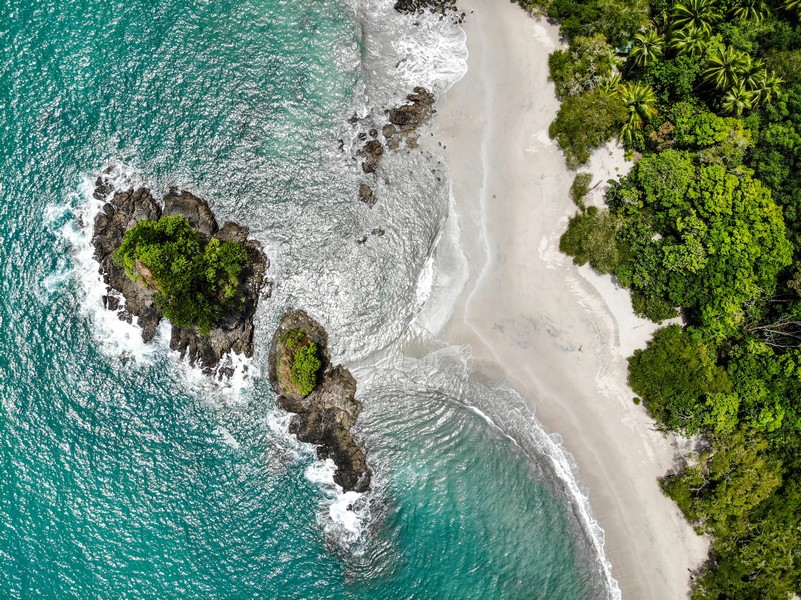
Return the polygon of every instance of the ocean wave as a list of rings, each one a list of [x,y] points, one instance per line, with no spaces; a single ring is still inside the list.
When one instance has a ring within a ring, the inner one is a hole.
[[[576,463],[558,435],[546,432],[527,403],[492,363],[474,360],[469,347],[444,346],[424,333],[419,333],[416,343],[421,358],[411,358],[400,351],[387,357],[375,367],[364,364],[356,373],[366,396],[397,403],[399,398],[429,398],[432,405],[444,402],[477,415],[488,425],[519,448],[538,474],[536,478],[548,480],[554,489],[559,491],[574,516],[578,537],[584,540],[584,548],[578,554],[595,559],[597,566],[596,583],[606,590],[608,597],[617,600],[622,596],[619,587],[611,572],[611,565],[604,555],[604,532],[593,516],[586,490],[581,487]],[[367,422],[380,418],[381,409],[366,405],[365,416]],[[433,439],[422,434],[420,444],[431,444]],[[428,343],[431,350],[420,354],[419,348]],[[449,443],[444,437],[437,444]]]

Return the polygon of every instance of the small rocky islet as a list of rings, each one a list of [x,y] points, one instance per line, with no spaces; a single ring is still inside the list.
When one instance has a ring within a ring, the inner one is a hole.
[[[274,335],[269,354],[269,377],[280,407],[294,414],[289,429],[301,441],[317,445],[317,456],[321,459],[332,459],[336,467],[333,481],[345,491],[365,492],[369,489],[372,474],[367,464],[365,452],[351,431],[363,406],[356,398],[356,381],[348,370],[340,365],[332,366],[328,346],[328,337],[324,328],[302,310],[294,310],[284,315]],[[318,360],[313,390],[305,395],[292,380],[291,371],[295,353],[302,347],[311,347],[315,349]]]
[[[233,309],[225,310],[213,328],[205,335],[200,333],[197,328],[183,328],[172,325],[170,348],[189,358],[190,365],[199,363],[205,373],[215,373],[223,356],[232,351],[250,358],[253,354],[254,315],[261,294],[270,295],[265,276],[269,261],[258,242],[248,238],[249,229],[228,221],[220,228],[207,202],[187,192],[171,190],[159,205],[150,190],[146,188],[115,190],[111,180],[102,174],[96,181],[94,198],[101,201],[111,196],[96,216],[92,241],[103,278],[107,288],[103,298],[107,309],[118,312],[120,319],[131,322],[135,316],[144,342],[152,340],[164,315],[156,301],[156,289],[144,281],[131,279],[113,255],[122,245],[126,232],[144,220],[158,221],[162,217],[177,216],[184,217],[189,223],[207,242],[213,239],[240,244],[247,250],[247,260],[238,280],[237,301],[230,303]],[[223,367],[218,374],[223,376],[232,374]]]

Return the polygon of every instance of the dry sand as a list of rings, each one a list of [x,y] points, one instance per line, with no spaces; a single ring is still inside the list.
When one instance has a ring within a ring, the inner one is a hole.
[[[451,344],[469,344],[477,358],[493,359],[503,367],[514,386],[525,397],[546,429],[560,434],[578,464],[581,483],[587,489],[595,517],[605,532],[605,552],[625,599],[683,599],[689,591],[689,569],[696,567],[706,555],[706,542],[694,534],[672,501],[662,495],[656,480],[673,466],[677,441],[657,434],[643,408],[632,403],[633,394],[626,384],[626,358],[635,348],[643,347],[656,326],[633,315],[627,293],[587,268],[577,268],[558,249],[558,240],[575,208],[567,194],[574,175],[566,169],[562,154],[546,134],[559,106],[547,77],[547,57],[559,44],[557,28],[532,18],[509,0],[460,0],[461,10],[467,12],[468,73],[441,100],[435,122],[432,149],[444,153],[452,173],[457,235],[469,266],[468,280],[440,337]],[[595,153],[591,166],[594,185],[627,170],[620,149],[609,147]]]

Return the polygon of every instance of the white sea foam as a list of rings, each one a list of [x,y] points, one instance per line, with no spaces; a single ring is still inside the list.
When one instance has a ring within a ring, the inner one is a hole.
[[[214,434],[220,437],[221,441],[235,450],[240,448],[240,444],[234,437],[226,427],[222,426],[217,426],[213,431]]]
[[[319,485],[324,492],[326,496],[322,503],[323,512],[318,515],[318,519],[327,536],[334,540],[337,545],[351,551],[358,552],[362,545],[365,531],[365,525],[369,520],[369,504],[365,494],[353,491],[343,492],[342,488],[334,482],[334,474],[337,468],[331,458],[324,461],[316,461],[306,469],[305,475],[308,480]]]
[[[394,0],[349,0],[363,31],[364,51],[362,57],[363,71],[371,106],[381,108],[397,103],[416,86],[423,86],[439,95],[448,89],[467,72],[467,51],[464,31],[448,17],[443,18],[426,12],[420,15],[403,15],[394,10]]]
[[[94,198],[94,179],[87,175],[81,178],[77,190],[67,196],[62,204],[48,206],[44,213],[45,223],[58,225],[55,232],[68,248],[72,260],[62,273],[53,274],[43,282],[44,288],[71,278],[77,283],[80,313],[91,321],[93,336],[101,350],[110,355],[119,356],[124,355],[140,362],[149,362],[155,354],[164,351],[163,335],[160,331],[152,345],[142,342],[139,328],[118,318],[118,313],[107,310],[103,303],[103,298],[109,291],[99,271],[99,266],[94,257],[94,248],[91,242],[94,219],[104,202]],[[120,164],[113,164],[109,176],[117,187],[130,187],[140,183],[132,169]]]

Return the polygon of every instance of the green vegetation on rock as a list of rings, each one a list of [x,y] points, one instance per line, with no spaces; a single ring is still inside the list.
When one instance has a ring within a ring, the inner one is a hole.
[[[318,374],[322,364],[318,356],[318,346],[308,338],[301,329],[291,329],[284,334],[281,339],[285,351],[280,358],[278,369],[278,377],[283,387],[289,391],[305,396],[314,390],[317,385]]]
[[[183,328],[197,328],[200,333],[206,335],[219,321],[226,311],[235,309],[240,285],[239,278],[248,261],[248,252],[244,245],[220,240],[213,238],[208,241],[190,225],[186,218],[179,216],[165,216],[157,220],[142,220],[126,232],[121,246],[114,254],[115,261],[123,267],[128,277],[152,290],[156,304],[173,325]]]

